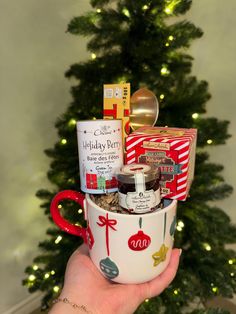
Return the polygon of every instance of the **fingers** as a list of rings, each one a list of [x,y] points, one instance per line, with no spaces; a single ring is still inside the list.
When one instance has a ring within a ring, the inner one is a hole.
[[[174,278],[176,274],[178,268],[181,251],[180,249],[173,249],[171,255],[170,261],[167,267],[164,271],[164,272],[154,279],[146,284],[146,296],[143,297],[145,298],[150,298],[158,295],[166,288],[167,288]]]

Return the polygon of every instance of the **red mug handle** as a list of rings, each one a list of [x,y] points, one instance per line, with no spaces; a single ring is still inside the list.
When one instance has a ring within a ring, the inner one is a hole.
[[[85,197],[82,193],[70,190],[65,190],[56,194],[53,199],[50,206],[50,209],[52,217],[55,223],[64,231],[71,234],[82,237],[85,243],[87,243],[86,230],[87,229],[79,226],[77,226],[72,224],[61,216],[58,206],[60,202],[61,201],[67,199],[73,200],[74,201],[80,205],[84,209],[85,205],[84,204]]]

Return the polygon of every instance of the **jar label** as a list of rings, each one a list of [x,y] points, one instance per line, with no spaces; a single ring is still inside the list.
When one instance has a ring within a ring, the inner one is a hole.
[[[135,213],[143,213],[148,212],[152,210],[159,204],[161,200],[160,195],[160,188],[155,191],[153,189],[151,190],[147,190],[143,192],[129,192],[126,194],[119,192],[119,205],[124,208],[125,208],[129,211]]]

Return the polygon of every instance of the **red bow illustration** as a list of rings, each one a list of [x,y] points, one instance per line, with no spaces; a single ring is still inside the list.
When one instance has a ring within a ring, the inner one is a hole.
[[[109,228],[113,229],[115,232],[116,230],[114,227],[114,225],[118,224],[116,223],[118,222],[114,219],[110,219],[108,218],[108,214],[107,212],[106,217],[102,216],[99,216],[99,221],[101,222],[97,222],[98,225],[102,227],[105,226],[106,228],[106,243],[108,257],[110,255],[109,244]]]

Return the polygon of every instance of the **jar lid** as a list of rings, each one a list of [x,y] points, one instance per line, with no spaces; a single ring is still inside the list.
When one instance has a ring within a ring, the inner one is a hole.
[[[160,177],[160,172],[158,168],[152,165],[144,164],[132,163],[134,164],[124,165],[117,174],[117,180],[124,183],[135,184],[135,174],[140,173],[142,173],[146,183],[157,179]]]

